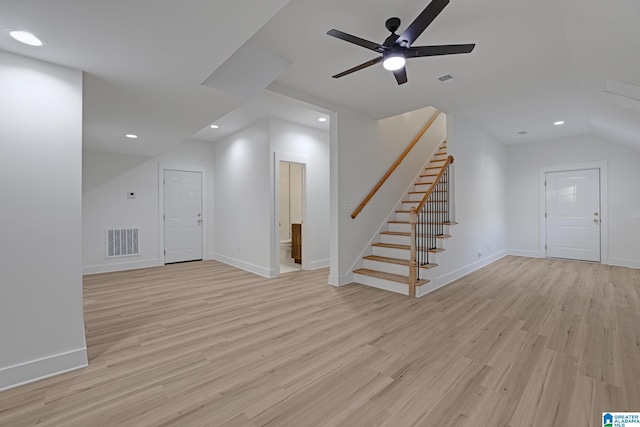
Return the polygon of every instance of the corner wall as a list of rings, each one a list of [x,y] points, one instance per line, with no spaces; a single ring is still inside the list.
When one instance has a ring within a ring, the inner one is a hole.
[[[206,233],[203,237],[203,257],[210,260],[213,256],[213,143],[188,139],[161,156],[151,159],[144,157],[85,151],[83,162],[83,180],[87,188],[83,195],[83,236],[83,272],[87,274],[142,268],[163,265],[163,249],[160,239],[160,215],[163,209],[159,204],[159,164],[169,164],[179,166],[194,166],[206,169],[203,184],[203,216]],[[105,228],[126,226],[140,226],[140,256],[107,259],[105,251]],[[129,199],[126,194],[131,191],[136,193],[136,199]]]
[[[0,250],[0,390],[85,366],[87,362],[82,305],[81,200],[82,130],[82,72],[4,52],[0,52],[0,180],[3,184],[0,189],[1,209],[0,234],[2,241]]]
[[[215,242],[215,259],[265,277],[271,277],[271,239],[270,235],[272,228],[271,192],[269,130],[269,121],[265,119],[253,125],[214,143],[214,177],[215,211],[214,236]]]
[[[608,208],[609,264],[640,268],[640,239],[635,237],[640,235],[640,193],[637,188],[640,181],[640,151],[604,139],[593,135],[583,135],[561,139],[509,146],[508,151],[509,168],[508,175],[509,180],[508,193],[509,197],[508,212],[509,246],[515,254],[539,257],[546,256],[539,251],[540,243],[540,196],[539,179],[540,167],[607,160],[608,168],[608,199],[610,204]],[[613,202],[620,202],[620,209],[612,209]]]

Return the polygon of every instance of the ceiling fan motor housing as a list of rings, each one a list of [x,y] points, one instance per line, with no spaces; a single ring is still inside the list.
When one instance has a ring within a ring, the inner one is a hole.
[[[395,31],[397,31],[401,24],[401,22],[400,18],[395,17],[391,17],[393,18],[389,18],[385,23],[385,26],[390,32],[395,33]]]

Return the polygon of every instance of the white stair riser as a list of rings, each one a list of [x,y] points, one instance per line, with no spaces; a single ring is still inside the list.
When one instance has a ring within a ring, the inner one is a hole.
[[[410,224],[406,223],[389,223],[388,226],[388,231],[397,232],[409,232],[411,231],[410,226]]]
[[[408,285],[396,282],[364,275],[359,274],[355,273],[354,276],[354,282],[373,287],[390,291],[406,295],[408,295]]]
[[[410,236],[381,234],[381,242],[384,243],[390,244],[409,245],[410,243]]]
[[[373,246],[373,255],[388,257],[409,260],[409,250],[398,249],[385,247]]]
[[[389,223],[388,226],[388,231],[397,232],[403,232],[408,233],[411,231],[410,226],[410,224],[406,223]],[[450,225],[445,225],[443,234],[450,234],[449,229]],[[384,242],[382,243],[386,243],[388,242]]]
[[[424,196],[425,193],[412,193],[414,194],[409,194],[409,196],[408,200],[415,201],[421,201]],[[416,191],[418,191],[417,189]]]
[[[379,261],[370,260],[364,259],[364,268],[373,270],[383,272],[405,276],[409,276],[409,270],[408,266],[407,266]]]
[[[395,220],[400,221],[409,221],[410,213],[408,212],[396,212],[395,215]]]
[[[418,205],[419,205],[420,201],[408,201],[402,203],[402,209],[404,210],[408,210],[410,211],[412,207],[417,209]]]

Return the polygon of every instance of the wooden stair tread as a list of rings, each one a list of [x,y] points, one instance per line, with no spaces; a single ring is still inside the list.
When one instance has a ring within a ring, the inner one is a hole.
[[[411,265],[409,260],[400,259],[396,258],[373,255],[363,256],[363,259],[394,264],[407,266]],[[433,268],[439,266],[434,263],[430,263],[419,267],[425,269]]]
[[[398,232],[384,231],[379,233],[382,235],[386,235],[403,236],[409,236],[412,234],[409,232]],[[440,235],[435,235],[435,237],[441,239],[451,238],[453,236],[448,234],[447,234],[444,234]],[[434,235],[432,234],[423,234],[417,233],[415,234],[419,237],[433,237]]]
[[[385,243],[373,243],[372,246],[379,247],[389,248],[394,249],[406,250],[410,250],[410,245],[389,244]]]
[[[375,243],[371,246],[377,247],[388,248],[392,249],[405,250],[410,250],[410,245],[391,244],[385,243]],[[433,249],[428,249],[427,251],[432,253],[445,251],[444,250],[443,248],[431,248]],[[450,237],[452,236],[447,236]],[[443,237],[446,238],[448,237]]]
[[[445,213],[448,211],[442,210],[427,210],[428,213]],[[394,212],[399,213],[411,213],[411,211],[401,210],[397,210]],[[438,201],[441,202],[447,202],[445,201]]]
[[[409,277],[390,273],[381,272],[373,270],[363,268],[354,271],[354,274],[359,274],[382,279],[396,282],[405,284],[409,285]],[[417,280],[416,286],[420,286],[425,284],[429,282],[429,281],[425,279]]]

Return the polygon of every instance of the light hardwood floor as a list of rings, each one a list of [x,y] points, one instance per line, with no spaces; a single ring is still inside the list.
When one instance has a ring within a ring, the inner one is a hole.
[[[471,426],[475,427],[568,426],[578,427],[601,426],[601,411],[640,411],[640,270],[566,261],[507,257],[423,298],[415,299],[353,284],[339,289],[326,285],[328,271],[296,272],[270,281],[212,261],[85,277],[85,315],[90,367],[0,393],[0,425],[4,427],[31,426],[393,426]]]

